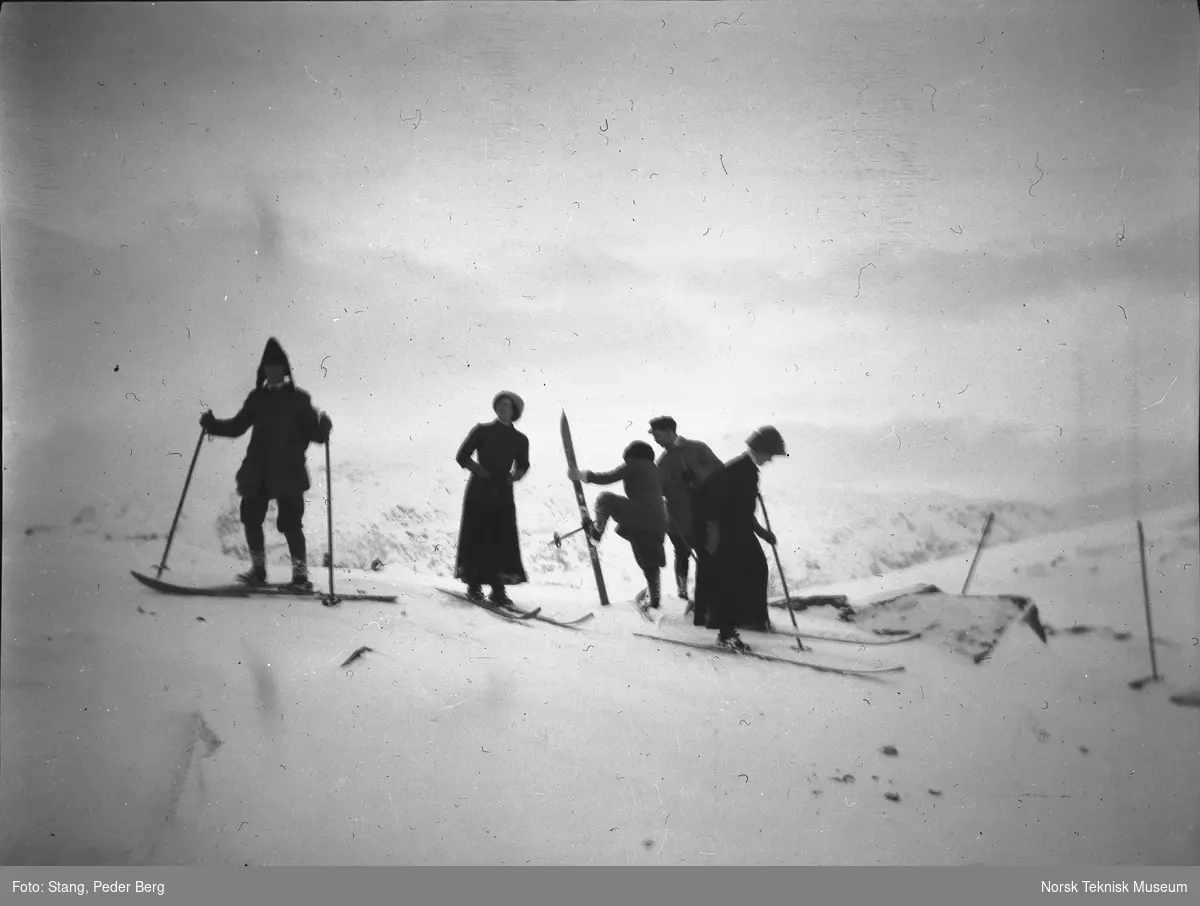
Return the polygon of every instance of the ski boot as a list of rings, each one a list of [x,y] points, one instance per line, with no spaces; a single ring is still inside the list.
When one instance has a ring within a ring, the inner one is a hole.
[[[480,585],[469,585],[465,596],[473,602],[480,603],[486,600]]]
[[[492,592],[488,597],[489,602],[495,606],[509,610],[515,610],[515,604],[508,596],[503,585],[493,586]]]
[[[244,573],[238,574],[236,578],[238,582],[253,588],[264,587],[268,585],[265,558],[265,553],[251,552],[252,568]]]
[[[740,637],[736,631],[727,637],[718,637],[717,646],[734,653],[746,653],[752,650]]]
[[[287,590],[295,592],[308,594],[314,592],[314,587],[308,575],[307,569],[307,565],[304,561],[294,560],[291,581],[286,585]]]
[[[676,577],[677,583],[677,595],[680,600],[689,601],[687,580],[685,577],[677,575]]]
[[[604,524],[598,524],[589,518],[583,522],[584,532],[593,543],[599,543],[603,537],[604,529]]]

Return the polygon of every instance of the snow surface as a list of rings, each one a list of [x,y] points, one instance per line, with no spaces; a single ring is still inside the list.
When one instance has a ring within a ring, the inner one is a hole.
[[[1125,519],[988,547],[978,563],[972,595],[1029,595],[1050,632],[1047,645],[1014,620],[981,665],[962,655],[935,628],[919,641],[869,647],[814,641],[801,659],[846,666],[904,665],[905,672],[874,680],[836,676],[639,639],[633,632],[659,632],[708,641],[716,634],[689,626],[672,595],[658,629],[638,618],[620,581],[610,609],[598,608],[589,572],[574,570],[512,590],[518,601],[570,619],[591,609],[597,616],[581,630],[507,621],[440,594],[448,579],[392,564],[377,572],[339,568],[335,587],[398,594],[397,604],[191,598],[157,594],[137,584],[128,570],[153,573],[164,539],[135,539],[97,528],[104,508],[50,531],[5,523],[0,796],[0,860],[7,864],[1195,864],[1200,853],[1199,711],[1170,701],[1199,691],[1197,508],[1191,504],[1145,517],[1160,683],[1129,687],[1150,673],[1135,526]],[[937,561],[804,591],[849,594],[852,602],[926,581],[958,593],[973,550]],[[225,581],[241,562],[187,539],[174,545],[165,578],[194,583]],[[853,632],[828,606],[797,614],[801,628]],[[784,655],[793,638],[743,634],[757,650]],[[625,555],[611,538],[602,549],[607,564]],[[347,667],[338,666],[363,645],[373,649]],[[776,609],[776,625],[791,627],[786,610]]]

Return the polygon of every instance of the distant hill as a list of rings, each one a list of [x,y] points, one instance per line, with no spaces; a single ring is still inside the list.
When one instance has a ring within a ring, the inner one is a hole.
[[[1018,540],[1049,530],[1062,521],[1055,510],[1029,503],[997,500],[970,501],[944,494],[931,495],[869,494],[841,490],[778,496],[770,505],[771,523],[780,540],[780,556],[790,583],[796,587],[887,572],[968,549],[977,542],[988,512],[997,513],[991,543]],[[337,564],[366,569],[376,560],[421,574],[447,576],[452,574],[461,507],[462,477],[455,474],[428,487],[404,486],[397,468],[385,474],[371,466],[344,467],[335,485],[334,545]],[[590,569],[585,545],[578,535],[564,540],[560,549],[551,543],[555,531],[567,532],[578,525],[578,514],[565,488],[532,486],[518,492],[518,512],[524,560],[530,574],[549,581],[582,578]],[[245,559],[247,555],[235,497],[231,495],[215,523],[220,550]],[[321,491],[314,487],[306,520],[312,562],[319,565],[327,548]],[[606,568],[614,577],[636,581],[638,572],[623,541],[611,534],[602,547]],[[284,559],[286,550],[282,537],[268,532],[269,555]]]
[[[973,499],[942,492],[883,493],[843,487],[772,488],[768,497],[769,514],[790,590],[892,572],[919,563],[973,551],[990,511],[997,517],[988,544],[997,545],[1135,513],[1166,509],[1195,496],[1195,481],[1185,476],[1145,488],[1117,488],[1055,506],[1035,502],[989,498]],[[339,466],[334,483],[334,552],[337,565],[366,570],[377,560],[391,568],[428,576],[452,576],[465,476],[453,463],[419,470],[406,464],[360,462]],[[578,585],[591,582],[587,551],[579,534],[565,540],[560,548],[551,543],[555,531],[566,532],[578,527],[578,513],[564,480],[545,476],[518,485],[518,515],[524,564],[533,581]],[[82,506],[68,515],[60,504],[20,525],[28,534],[85,533],[102,540],[166,538],[178,497],[166,492],[113,500],[73,483]],[[231,481],[206,474],[195,481],[181,519],[175,550],[188,546],[248,558]],[[305,517],[310,563],[319,569],[327,551],[324,475],[315,467]],[[639,574],[626,543],[611,533],[601,546],[606,575],[615,583],[639,583]],[[274,505],[267,522],[268,556],[276,563],[286,562],[286,544],[274,528]],[[781,591],[774,559],[767,549],[773,594]],[[588,500],[594,501],[596,488],[587,488]],[[42,508],[26,505],[25,514]]]

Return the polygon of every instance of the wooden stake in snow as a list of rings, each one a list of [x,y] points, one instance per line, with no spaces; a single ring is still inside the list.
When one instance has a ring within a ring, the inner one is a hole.
[[[972,580],[978,560],[994,520],[994,513],[989,513],[973,560],[969,569],[968,575],[964,583],[961,594],[966,595],[969,586]]]
[[[1151,618],[1151,607],[1149,597],[1144,534],[1142,521],[1138,519],[1137,523],[1141,568],[1141,572],[1151,660],[1152,668],[1152,677],[1155,682],[1160,680],[1157,670],[1155,644]]]

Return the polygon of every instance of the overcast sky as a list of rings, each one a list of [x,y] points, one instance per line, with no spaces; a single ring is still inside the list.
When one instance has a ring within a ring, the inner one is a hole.
[[[608,468],[652,416],[666,411],[729,457],[749,430],[769,420],[788,427],[794,476],[826,474],[848,437],[847,466],[975,487],[985,460],[996,488],[1018,491],[1098,469],[1111,482],[1194,457],[1197,410],[1198,21],[1196,3],[1122,0],[836,3],[6,4],[0,14],[0,96],[3,102],[3,284],[5,460],[93,443],[109,453],[135,449],[142,473],[161,469],[165,452],[189,447],[205,406],[228,418],[248,393],[267,336],[280,338],[299,382],[334,419],[340,454],[448,458],[502,387],[524,395],[535,463],[559,475],[558,411],[571,414],[585,467]]]

